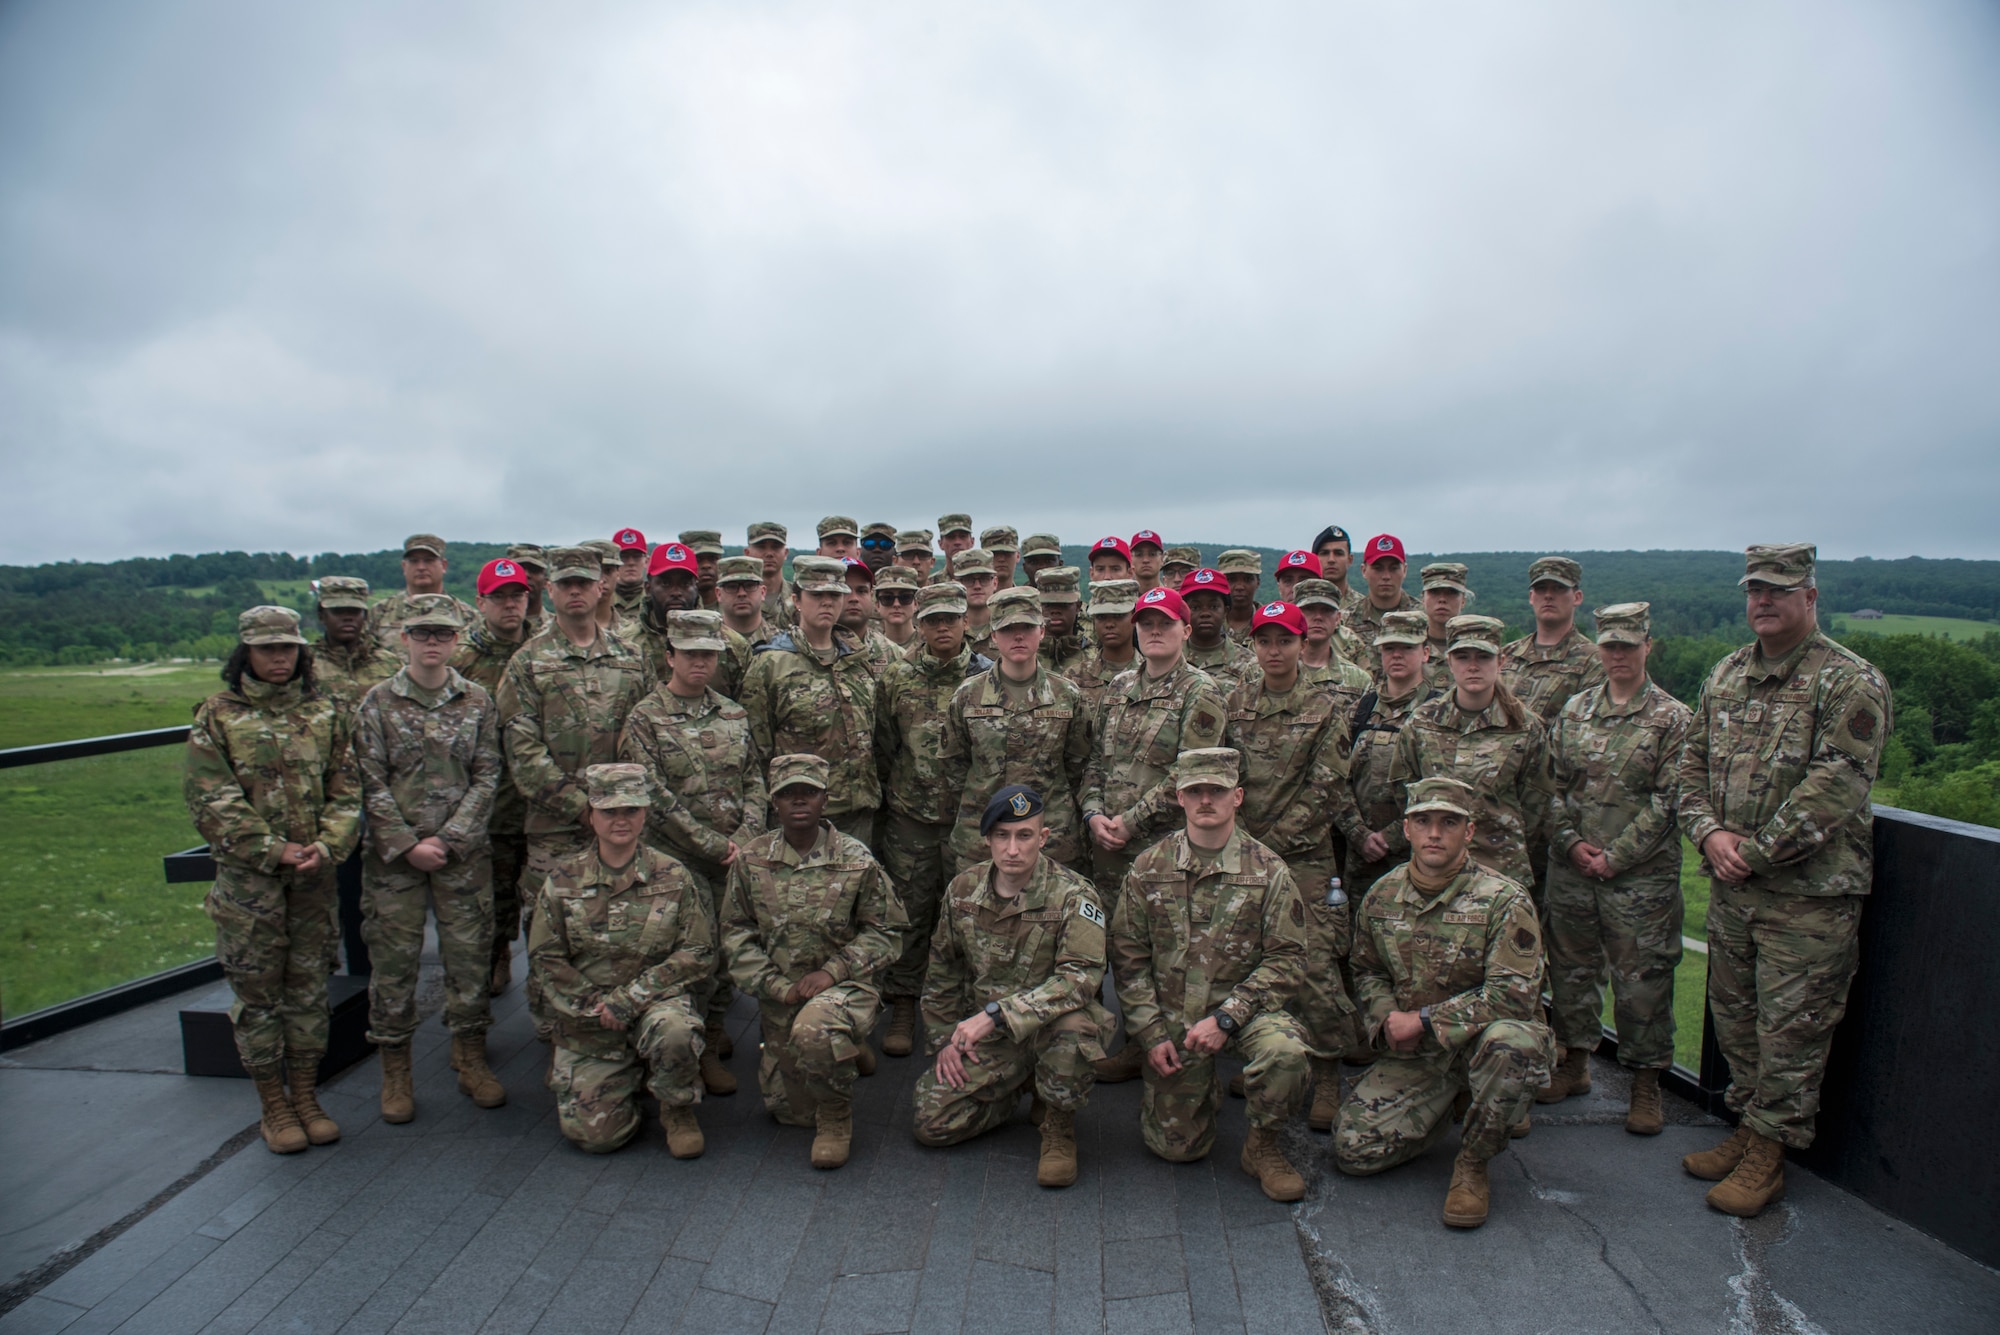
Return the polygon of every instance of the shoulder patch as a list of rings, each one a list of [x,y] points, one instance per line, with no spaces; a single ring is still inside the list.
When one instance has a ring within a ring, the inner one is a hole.
[[[1094,903],[1088,899],[1079,899],[1077,907],[1077,916],[1101,929],[1106,928],[1106,918],[1101,909]]]
[[[1873,711],[1865,706],[1856,708],[1845,723],[1848,731],[1855,739],[1866,742],[1872,739],[1879,723]]]

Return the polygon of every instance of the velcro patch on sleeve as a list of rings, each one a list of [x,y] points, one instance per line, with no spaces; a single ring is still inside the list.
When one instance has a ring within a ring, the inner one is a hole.
[[[1105,916],[1100,908],[1090,900],[1084,899],[1078,902],[1077,912],[1080,917],[1101,929],[1106,928],[1106,921]]]

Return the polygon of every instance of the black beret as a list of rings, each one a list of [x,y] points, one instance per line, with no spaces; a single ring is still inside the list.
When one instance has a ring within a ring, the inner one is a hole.
[[[1309,549],[1316,554],[1327,543],[1336,541],[1344,543],[1352,550],[1353,544],[1348,532],[1337,525],[1329,525],[1320,532]]]
[[[1035,790],[1025,785],[1013,784],[1002,788],[990,799],[982,815],[979,829],[982,837],[988,834],[995,825],[1006,821],[1023,820],[1041,813],[1044,809],[1043,799]]]

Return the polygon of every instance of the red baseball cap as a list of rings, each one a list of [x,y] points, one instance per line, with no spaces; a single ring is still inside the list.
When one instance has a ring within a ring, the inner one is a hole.
[[[1135,620],[1138,615],[1151,611],[1163,612],[1176,620],[1185,623],[1188,619],[1185,603],[1180,594],[1174,590],[1163,586],[1157,586],[1143,594],[1137,599],[1133,614]]]
[[[1291,570],[1302,570],[1315,579],[1323,577],[1323,570],[1321,561],[1313,552],[1302,550],[1294,550],[1286,554],[1278,564],[1278,574]]]
[[[852,557],[843,557],[842,561],[848,574],[858,572],[864,575],[871,585],[875,579],[875,572],[866,562]]]
[[[648,545],[644,534],[635,528],[624,528],[614,534],[612,540],[616,547],[622,551],[631,550],[644,551]]]
[[[1098,540],[1089,550],[1089,557],[1094,558],[1099,554],[1105,552],[1114,552],[1130,563],[1131,559],[1131,546],[1124,540],[1115,536],[1107,536]]]
[[[1302,637],[1306,634],[1306,624],[1301,610],[1292,604],[1279,600],[1259,606],[1252,615],[1252,633],[1266,625],[1276,625]]]
[[[514,561],[503,557],[488,562],[479,571],[476,583],[478,596],[486,596],[503,587],[518,586],[524,589],[530,588],[527,576],[523,568]]]
[[[1164,542],[1155,531],[1148,529],[1142,529],[1132,535],[1129,544],[1129,550],[1135,550],[1139,545],[1150,544],[1164,552]]]
[[[1369,539],[1365,549],[1364,566],[1372,564],[1382,559],[1392,558],[1403,564],[1408,564],[1402,541],[1393,535],[1381,534]]]
[[[1181,580],[1179,592],[1183,599],[1192,593],[1205,592],[1227,597],[1229,593],[1228,578],[1215,568],[1203,567],[1190,572]]]
[[[648,567],[648,576],[656,576],[670,570],[681,570],[693,575],[699,575],[696,558],[691,548],[678,542],[660,544],[653,552]]]

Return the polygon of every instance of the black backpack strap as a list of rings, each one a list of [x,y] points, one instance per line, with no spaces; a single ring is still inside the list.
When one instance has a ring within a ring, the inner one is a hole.
[[[1350,720],[1350,734],[1358,734],[1367,724],[1378,702],[1378,691],[1371,689],[1361,697]]]

